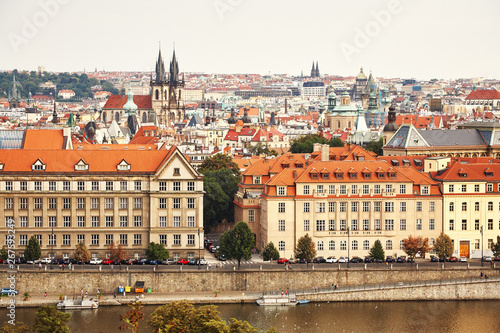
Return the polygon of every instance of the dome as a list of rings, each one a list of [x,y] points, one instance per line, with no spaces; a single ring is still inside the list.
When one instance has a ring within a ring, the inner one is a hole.
[[[228,119],[228,124],[235,124],[237,121],[237,119],[236,119],[234,110],[232,110],[231,113],[231,115]]]
[[[131,89],[128,90],[127,96],[128,98],[126,103],[123,107],[124,111],[125,111],[128,113],[135,113],[135,112],[138,108],[136,104],[133,101],[133,93]]]
[[[329,99],[336,99],[337,98],[336,94],[332,91],[328,96]]]
[[[392,104],[389,108],[388,117],[388,123],[384,126],[383,131],[384,132],[395,132],[397,131],[399,127],[396,123],[396,115],[395,108]]]
[[[236,123],[236,126],[244,126],[244,124],[242,120],[238,120]]]
[[[363,73],[363,69],[361,66],[360,71],[360,72],[357,77],[356,80],[366,80],[367,78],[365,74]]]

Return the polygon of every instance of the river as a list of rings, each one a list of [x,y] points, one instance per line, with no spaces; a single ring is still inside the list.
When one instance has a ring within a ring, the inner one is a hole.
[[[261,307],[250,304],[226,304],[218,306],[223,319],[235,318],[248,321],[254,326],[264,329],[274,326],[281,332],[317,333],[322,332],[479,332],[483,333],[500,331],[500,317],[497,312],[500,307],[500,301],[411,301],[407,302],[382,302],[318,303],[289,307]],[[126,312],[127,307],[102,307],[97,310],[73,311],[69,326],[72,333],[83,332],[119,332],[118,327],[120,323],[119,317]],[[28,308],[16,308],[17,320],[32,326],[36,309]],[[156,306],[147,306],[143,308],[146,316],[156,309]],[[4,322],[6,318],[6,309],[0,309],[0,322]],[[141,332],[148,332],[145,321]]]

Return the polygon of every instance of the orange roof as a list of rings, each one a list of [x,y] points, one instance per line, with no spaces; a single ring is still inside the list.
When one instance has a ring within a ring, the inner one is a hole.
[[[466,98],[466,100],[483,100],[500,99],[500,92],[495,89],[488,90],[484,89],[485,90],[476,90],[471,92]]]
[[[23,149],[62,149],[64,141],[63,133],[63,129],[26,129],[25,132]]]
[[[113,95],[108,98],[106,103],[102,109],[122,109],[125,104],[126,104],[128,97],[124,95]],[[152,95],[133,95],[133,102],[137,105],[138,109],[152,109]]]

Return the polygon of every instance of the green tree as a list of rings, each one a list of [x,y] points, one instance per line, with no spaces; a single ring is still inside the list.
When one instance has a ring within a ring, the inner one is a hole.
[[[235,259],[238,261],[238,270],[240,267],[240,263],[242,259],[249,260],[251,257],[253,250],[255,246],[255,236],[248,226],[246,222],[238,222],[234,228],[223,233],[220,238],[220,248],[219,250],[228,260]]]
[[[229,328],[229,332],[232,333],[255,333],[260,331],[260,330],[256,328],[251,326],[247,321],[240,321],[234,318],[231,318],[230,321]]]
[[[275,246],[274,246],[273,242],[269,242],[271,243],[268,243],[263,251],[262,256],[263,254],[263,260],[265,261],[278,260],[279,258],[279,253]]]
[[[165,248],[164,244],[157,243],[153,242],[150,242],[146,251],[146,255],[149,260],[154,260],[163,261],[168,259],[169,257],[169,251],[165,249]]]
[[[430,251],[430,247],[428,242],[428,238],[425,238],[419,235],[419,236],[414,237],[410,235],[409,236],[409,237],[403,240],[403,251],[409,256],[414,257],[418,254],[420,254],[420,256],[425,257],[425,254]]]
[[[497,236],[497,242],[492,244],[492,246],[491,250],[493,251],[493,255],[496,256],[500,256],[500,236]]]
[[[24,252],[24,257],[25,257],[27,261],[34,261],[39,259],[41,255],[41,250],[38,241],[35,236],[32,236],[29,240],[28,244],[25,249]]]
[[[199,166],[198,171],[203,174],[208,171],[215,171],[225,169],[230,169],[235,176],[239,179],[240,173],[238,165],[232,160],[231,156],[221,153],[216,154],[209,158],[204,160],[202,164]]]
[[[436,239],[434,244],[433,249],[440,259],[441,258],[446,258],[452,256],[453,252],[453,243],[450,237],[443,232],[441,232],[439,236]]]
[[[248,148],[249,152],[254,155],[259,155],[264,154],[268,156],[276,156],[279,154],[274,150],[270,150],[269,146],[266,142],[264,145],[262,142],[258,142],[255,146],[250,146],[252,147]]]
[[[371,141],[366,148],[366,150],[374,152],[376,155],[381,156],[383,155],[383,139],[381,136],[378,141]]]
[[[0,327],[0,333],[29,333],[30,331],[29,327],[23,323],[21,322],[17,322],[13,325],[7,322],[5,322],[3,326]]]
[[[380,240],[376,240],[373,245],[369,251],[369,257],[375,260],[384,260],[385,258],[385,253],[383,249],[382,244]]]
[[[8,251],[5,245],[0,249],[0,259],[1,259],[5,262],[8,258]]]
[[[40,306],[36,312],[35,315],[34,331],[38,333],[69,333],[70,331],[67,325],[70,319],[71,314],[63,312],[57,310],[56,306]]]
[[[331,140],[328,143],[330,147],[342,147],[344,146],[344,142],[339,138],[335,138]]]
[[[306,260],[306,262],[310,262],[311,261],[316,257],[317,251],[316,251],[314,242],[313,242],[311,237],[307,234],[299,238],[295,252],[295,258],[300,259]]]
[[[91,255],[86,246],[84,242],[79,242],[76,247],[76,249],[74,253],[74,256],[75,260],[80,261],[83,263],[89,262],[91,259]]]
[[[141,310],[144,306],[139,302],[135,302],[128,305],[130,308],[123,317],[121,314],[119,319],[125,323],[118,327],[121,330],[127,330],[133,333],[139,333],[139,325],[140,321],[144,318],[144,314]]]

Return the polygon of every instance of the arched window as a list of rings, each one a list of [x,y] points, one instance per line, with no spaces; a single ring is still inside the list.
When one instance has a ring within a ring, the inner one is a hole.
[[[283,241],[279,241],[278,246],[278,250],[281,251],[285,251],[285,242]]]
[[[386,243],[386,250],[392,250],[392,242],[391,240],[387,240]]]
[[[155,92],[155,99],[158,100],[159,100],[159,92],[158,88]]]
[[[142,122],[145,123],[147,122],[147,113],[145,112],[143,112],[142,118]]]
[[[358,248],[358,242],[357,240],[353,240],[352,243],[352,250],[357,250]]]
[[[103,118],[102,119],[103,122],[106,122],[107,118],[107,112],[103,112],[102,115]]]
[[[117,111],[115,114],[115,121],[118,122],[119,122],[120,116],[120,115]]]

